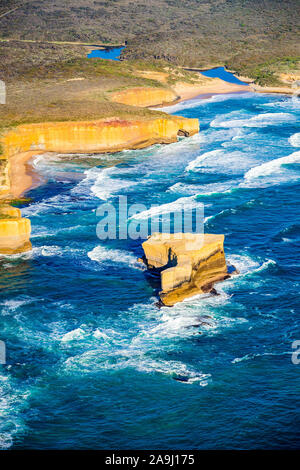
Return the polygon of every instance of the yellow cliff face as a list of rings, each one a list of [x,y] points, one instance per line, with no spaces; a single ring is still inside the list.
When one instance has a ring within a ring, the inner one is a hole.
[[[31,186],[32,178],[26,171],[26,163],[31,156],[47,152],[70,153],[94,153],[115,152],[127,149],[134,149],[143,148],[158,143],[167,143],[176,142],[178,135],[193,135],[199,131],[198,119],[191,119],[169,116],[150,119],[138,120],[104,119],[95,121],[73,122],[53,122],[21,125],[7,132],[2,136],[1,143],[4,149],[4,154],[1,159],[1,165],[0,197],[17,197]],[[27,250],[32,247],[29,241],[30,231],[30,220],[22,219],[18,210],[6,209],[6,214],[0,215],[0,253],[13,253]]]
[[[21,212],[19,209],[8,206],[0,208],[0,254],[11,254],[31,250],[31,244],[29,240],[31,231],[31,224],[29,219],[25,218],[21,218]]]
[[[78,153],[95,152],[99,153],[120,151],[126,149],[133,149],[142,148],[157,143],[166,143],[175,142],[180,131],[184,131],[188,135],[193,135],[199,131],[198,119],[191,119],[171,116],[146,120],[123,120],[115,119],[80,122],[53,122],[37,124],[29,124],[21,125],[3,135],[2,141],[5,151],[5,156],[8,158],[16,154],[31,151],[39,153],[50,151],[64,153]]]
[[[161,275],[161,287],[160,298],[164,305],[171,306],[184,299],[200,293],[209,292],[212,288],[214,283],[229,277],[227,269],[223,246],[224,240],[224,235],[204,234],[161,234],[157,233],[152,235],[147,241],[143,243],[143,247],[148,268],[158,270]]]
[[[111,101],[128,105],[134,106],[145,107],[161,105],[165,104],[170,103],[178,99],[179,97],[176,93],[169,89],[159,88],[148,88],[144,87],[142,88],[136,88],[128,89],[120,91],[114,93],[110,96]]]

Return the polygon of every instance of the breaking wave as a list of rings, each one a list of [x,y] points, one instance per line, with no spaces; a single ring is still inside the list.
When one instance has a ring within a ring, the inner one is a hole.
[[[250,168],[255,164],[255,160],[244,153],[239,151],[234,151],[230,152],[223,149],[217,149],[205,153],[199,156],[194,160],[189,163],[186,168],[186,171],[191,171],[195,172],[199,171],[209,173],[239,174]]]
[[[199,208],[202,206],[195,198],[191,196],[191,197],[180,198],[172,202],[156,206],[154,205],[149,209],[136,214],[130,217],[132,219],[146,219],[157,216],[165,214],[173,213],[183,211],[191,210],[195,208]]]
[[[79,193],[90,194],[91,191],[98,199],[107,200],[130,186],[136,185],[136,182],[117,178],[113,176],[118,175],[118,170],[116,167],[104,168],[100,168],[96,167],[85,171],[85,179],[80,183],[76,187],[73,192]]]
[[[113,249],[109,249],[99,245],[89,252],[88,251],[87,255],[92,261],[96,261],[101,264],[109,264],[114,263],[118,264],[120,263],[124,263],[129,266],[138,269],[143,269],[143,264],[137,261],[137,258],[133,255],[123,250]]]
[[[300,152],[295,152],[285,157],[281,157],[262,164],[250,169],[244,176],[245,180],[250,182],[258,178],[263,178],[267,176],[271,176],[274,178],[279,176],[279,180],[281,180],[282,173],[286,173],[287,169],[283,168],[283,165],[298,163],[300,163]],[[287,175],[287,178],[291,178],[293,175]],[[273,179],[271,182],[275,180]]]
[[[296,147],[300,147],[300,133],[296,133],[291,136],[290,135],[289,141],[292,146]]]
[[[219,116],[210,123],[211,127],[232,127],[236,128],[241,127],[264,127],[272,125],[279,125],[284,124],[290,122],[295,122],[296,120],[295,115],[288,113],[269,113],[259,114],[251,117],[246,115],[244,119],[239,117],[239,112],[233,112],[226,115]]]

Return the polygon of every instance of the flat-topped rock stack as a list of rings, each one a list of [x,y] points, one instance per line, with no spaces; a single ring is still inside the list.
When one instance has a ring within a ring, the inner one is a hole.
[[[4,205],[0,207],[0,254],[12,254],[19,253],[30,250],[32,246],[30,241],[31,225],[29,218],[22,218],[20,209],[5,205]]]
[[[222,281],[230,277],[227,267],[224,251],[224,235],[210,234],[200,234],[182,233],[176,234],[156,233],[151,236],[142,245],[145,253],[144,262],[150,270],[160,273],[161,279],[161,290],[159,294],[161,302],[167,306],[171,306],[180,301],[200,293],[210,292],[213,288],[214,283]]]

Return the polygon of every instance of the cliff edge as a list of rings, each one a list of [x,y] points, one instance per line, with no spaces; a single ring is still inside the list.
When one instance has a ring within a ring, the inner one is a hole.
[[[11,254],[20,253],[31,249],[30,235],[31,231],[31,224],[29,219],[21,217],[21,211],[17,208],[5,205],[0,207],[0,254]]]

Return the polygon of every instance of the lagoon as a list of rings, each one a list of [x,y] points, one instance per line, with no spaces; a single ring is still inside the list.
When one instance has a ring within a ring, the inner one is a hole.
[[[125,46],[114,48],[96,49],[92,50],[87,56],[87,58],[95,58],[108,59],[118,61],[120,60],[120,55]]]
[[[227,82],[235,84],[244,85],[249,85],[249,83],[244,82],[240,80],[232,73],[228,71],[223,67],[217,67],[215,68],[201,71],[201,74],[212,78],[219,78]]]

